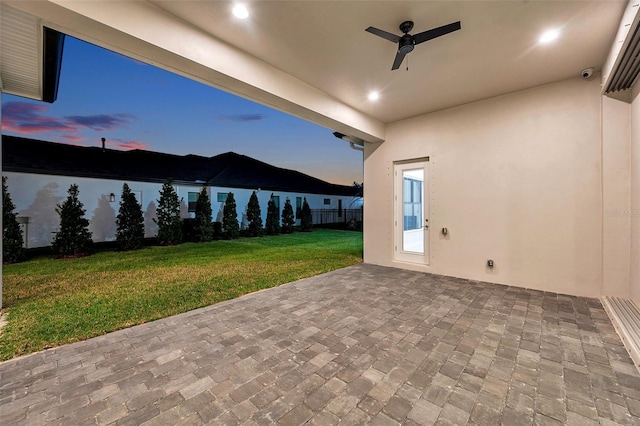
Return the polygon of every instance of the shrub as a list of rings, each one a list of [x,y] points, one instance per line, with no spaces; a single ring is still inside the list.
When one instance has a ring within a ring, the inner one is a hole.
[[[25,257],[23,233],[17,221],[17,213],[14,212],[15,206],[8,191],[5,175],[2,177],[3,213],[3,262],[8,263],[16,263],[24,260]]]
[[[205,186],[203,186],[196,202],[195,211],[194,236],[195,240],[201,242],[213,241],[214,237],[214,226],[212,220],[212,212],[211,203]]]
[[[295,219],[294,215],[293,208],[288,198],[286,198],[282,213],[282,233],[284,234],[293,233],[293,227],[295,223]]]
[[[228,195],[223,208],[223,220],[222,225],[224,229],[224,234],[225,238],[230,239],[237,239],[239,236],[239,224],[237,219],[237,215],[236,204],[233,193],[231,191]]]
[[[144,238],[144,219],[141,205],[138,202],[134,194],[125,182],[123,185],[119,210],[116,220],[117,229],[116,234],[116,241],[118,249],[123,251],[139,249],[142,246]]]
[[[253,191],[247,206],[247,216],[248,224],[247,235],[250,237],[256,237],[260,235],[262,230],[263,226],[261,215],[261,211],[258,198],[255,191]]]
[[[82,256],[91,254],[93,242],[91,238],[91,233],[88,228],[90,222],[84,216],[86,212],[78,198],[79,190],[77,184],[72,184],[68,191],[68,197],[61,205],[57,205],[56,210],[60,217],[60,222],[59,231],[55,234],[52,246],[53,251],[62,257],[75,256]]]
[[[182,242],[182,224],[180,216],[180,203],[181,201],[172,185],[172,181],[169,179],[163,185],[158,202],[156,214],[157,218],[153,220],[158,226],[158,234],[157,238],[160,245],[174,245]]]
[[[196,218],[182,218],[182,237],[183,235],[182,241],[194,242],[198,242],[198,239],[196,237],[195,228]]]
[[[312,228],[312,217],[310,208],[305,196],[301,211],[301,231],[306,232],[310,232]]]
[[[280,230],[279,211],[273,199],[273,195],[272,193],[270,199],[268,202],[268,207],[266,221],[266,232],[268,235],[272,235],[279,234]]]
[[[213,239],[215,240],[219,240],[223,238],[223,232],[222,223],[217,221],[213,223]]]

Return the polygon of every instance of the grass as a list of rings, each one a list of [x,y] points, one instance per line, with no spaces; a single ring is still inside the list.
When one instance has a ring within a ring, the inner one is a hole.
[[[314,232],[206,243],[190,243],[169,247],[150,247],[130,252],[101,252],[89,257],[73,259],[55,259],[43,256],[24,263],[3,266],[4,311],[8,322],[0,334],[0,361],[44,349],[85,339],[237,297],[249,293],[359,263],[362,258],[362,233],[319,229]]]

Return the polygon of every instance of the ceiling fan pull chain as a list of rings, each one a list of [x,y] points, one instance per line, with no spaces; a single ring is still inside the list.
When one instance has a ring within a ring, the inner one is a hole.
[[[409,70],[409,58],[407,55],[406,69],[407,73]]]

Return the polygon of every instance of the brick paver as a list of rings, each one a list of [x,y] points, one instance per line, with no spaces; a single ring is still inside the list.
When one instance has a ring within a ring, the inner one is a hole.
[[[250,424],[444,424],[640,424],[640,377],[598,300],[568,296],[362,264],[253,294],[241,298],[0,364],[0,424],[7,424],[132,424]]]

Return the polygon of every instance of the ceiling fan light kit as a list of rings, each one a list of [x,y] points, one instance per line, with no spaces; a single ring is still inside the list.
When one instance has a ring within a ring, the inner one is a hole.
[[[419,44],[450,33],[461,29],[461,25],[460,21],[435,28],[413,35],[409,34],[415,24],[411,21],[405,21],[400,24],[399,28],[403,33],[402,37],[371,26],[364,30],[392,42],[398,44],[397,52],[392,66],[392,70],[398,69],[403,61],[405,56],[409,53],[414,50],[415,46]]]

